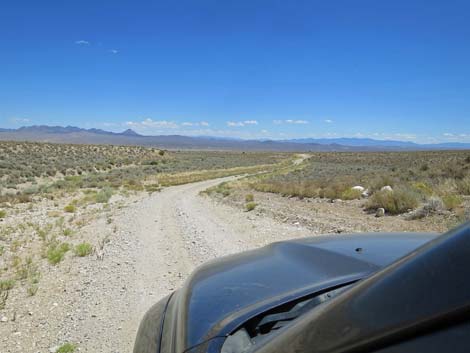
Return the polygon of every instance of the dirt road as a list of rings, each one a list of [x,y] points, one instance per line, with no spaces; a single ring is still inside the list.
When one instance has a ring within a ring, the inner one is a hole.
[[[79,313],[77,319],[66,321],[60,329],[62,340],[77,342],[82,352],[130,352],[139,322],[145,311],[159,299],[178,287],[196,266],[210,259],[241,251],[266,244],[272,241],[306,235],[302,228],[275,222],[271,219],[256,215],[256,211],[248,213],[236,210],[228,206],[217,204],[207,197],[199,196],[199,192],[230,178],[226,178],[168,188],[136,202],[130,206],[122,209],[114,216],[118,230],[104,250],[103,261],[95,260],[79,272],[82,282],[89,284],[81,290],[79,299],[72,304],[71,312]]]

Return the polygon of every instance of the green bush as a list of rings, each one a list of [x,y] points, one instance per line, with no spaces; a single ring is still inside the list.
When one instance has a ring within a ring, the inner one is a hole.
[[[68,213],[74,213],[76,210],[76,206],[72,204],[70,204],[64,207],[64,211]]]
[[[460,194],[465,195],[470,195],[470,176],[467,176],[461,180],[457,182],[457,187]]]
[[[320,191],[319,196],[323,198],[333,199],[337,199],[342,197],[343,193],[349,189],[350,187],[344,183],[340,181],[336,181],[338,182],[332,182],[328,185],[322,189]]]
[[[57,264],[62,261],[64,257],[66,252],[70,251],[70,245],[67,243],[64,243],[60,244],[50,244],[47,250],[46,256],[49,262],[50,263],[54,265]]]
[[[65,343],[58,348],[55,353],[71,353],[75,352],[76,348],[76,345],[69,343]]]
[[[6,280],[0,280],[0,292],[2,291],[6,291],[12,289],[14,287],[15,281],[12,279],[8,279]]]
[[[351,188],[346,190],[341,194],[341,199],[345,200],[349,200],[360,199],[362,194],[363,193],[359,190],[356,190]]]
[[[455,209],[461,205],[463,201],[461,197],[457,195],[447,195],[442,197],[442,200],[446,209],[450,210],[454,210]]]
[[[62,230],[63,234],[63,235],[67,237],[73,235],[73,230],[69,228],[66,228]]]
[[[113,194],[113,190],[111,188],[107,187],[98,192],[96,195],[95,199],[97,203],[107,203]]]
[[[404,213],[411,209],[417,208],[419,204],[419,197],[414,191],[407,189],[400,189],[398,188],[393,191],[376,191],[368,201],[366,205],[366,209],[373,210],[380,208],[384,208],[387,213],[394,215]]]
[[[93,252],[93,247],[91,244],[84,242],[77,245],[76,246],[74,250],[75,254],[80,257],[83,257],[89,255]]]
[[[252,194],[247,194],[245,197],[245,201],[248,202],[253,202],[254,200],[254,195]]]
[[[423,182],[417,182],[413,184],[413,188],[417,190],[419,192],[427,196],[430,196],[434,193],[432,188],[427,184]]]
[[[7,217],[6,216],[6,211],[2,210],[0,210],[0,219]]]
[[[23,190],[23,193],[27,195],[31,195],[35,194],[39,192],[39,186],[37,185],[33,185]]]
[[[245,205],[246,211],[250,212],[249,211],[255,210],[254,209],[256,208],[257,204],[254,202],[249,202]]]

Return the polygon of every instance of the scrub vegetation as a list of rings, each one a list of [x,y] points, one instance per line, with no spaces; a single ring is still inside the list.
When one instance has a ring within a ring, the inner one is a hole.
[[[161,186],[175,185],[224,176],[262,171],[289,157],[288,154],[272,153],[219,152],[213,151],[196,152],[192,151],[166,151],[155,148],[132,146],[86,145],[75,145],[22,142],[0,142],[0,202],[26,203],[31,201],[36,195],[46,195],[64,191],[69,192],[81,189],[96,189],[95,203],[107,203],[116,189],[124,189],[132,191],[158,191]],[[75,212],[70,206],[68,212]]]
[[[20,142],[0,142],[0,308],[7,306],[11,299],[20,295],[29,300],[38,293],[44,293],[41,273],[64,270],[72,262],[84,257],[91,259],[102,258],[108,234],[97,235],[86,232],[86,227],[101,217],[113,235],[119,230],[109,215],[110,209],[118,209],[125,199],[131,197],[144,197],[165,187],[233,175],[253,174],[261,172],[272,172],[291,159],[292,154],[280,153],[259,153],[203,151],[167,151],[156,148],[132,146],[84,145]]]
[[[374,212],[382,207],[387,215],[409,214],[410,219],[417,219],[433,214],[451,214],[461,221],[467,219],[466,203],[470,198],[470,151],[422,151],[418,152],[380,152],[358,153],[338,152],[312,153],[299,164],[248,177],[242,181],[220,185],[207,190],[207,194],[221,194],[225,197],[231,194],[234,199],[238,198],[238,204],[243,204],[242,194],[245,194],[245,205],[251,201],[246,198],[253,192],[273,193],[288,197],[317,199],[350,201],[357,200],[366,212]]]

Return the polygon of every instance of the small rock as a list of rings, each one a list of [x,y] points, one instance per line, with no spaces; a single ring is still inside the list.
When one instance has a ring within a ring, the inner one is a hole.
[[[6,316],[2,316],[0,319],[0,322],[8,322],[8,318]]]
[[[382,191],[387,191],[392,192],[393,190],[391,186],[387,185],[385,186],[384,186],[379,190]]]
[[[385,209],[383,208],[378,208],[376,212],[376,215],[374,216],[379,217],[383,217],[385,214]]]
[[[366,189],[362,186],[357,185],[359,186],[354,186],[350,189],[357,191],[355,190],[362,192],[366,191],[364,190]]]

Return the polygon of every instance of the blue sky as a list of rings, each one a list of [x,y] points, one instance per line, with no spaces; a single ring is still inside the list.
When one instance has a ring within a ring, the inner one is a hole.
[[[250,138],[275,138],[362,136],[423,142],[470,141],[470,1],[386,1],[314,1],[240,0],[148,1],[92,0],[28,1],[16,0],[2,2],[0,14],[0,127],[40,124],[94,127],[115,131],[131,128],[143,134],[171,134],[204,135]]]

